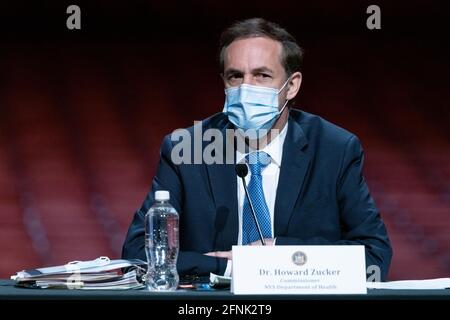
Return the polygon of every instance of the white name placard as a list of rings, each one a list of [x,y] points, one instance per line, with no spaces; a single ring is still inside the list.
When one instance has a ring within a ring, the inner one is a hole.
[[[233,263],[231,291],[237,294],[367,294],[366,286],[365,255],[364,246],[357,246],[233,246],[232,255]]]

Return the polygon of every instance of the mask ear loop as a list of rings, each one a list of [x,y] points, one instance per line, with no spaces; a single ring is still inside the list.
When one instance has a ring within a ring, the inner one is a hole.
[[[282,91],[291,79],[291,77],[288,77],[288,78],[281,88],[279,89],[278,94]],[[281,115],[284,110],[284,109],[287,105],[289,101],[289,99],[286,99],[286,101],[281,110],[280,109],[278,114]]]
[[[291,79],[291,77],[288,77],[288,78],[281,88],[279,89],[277,94],[279,94],[285,87]]]
[[[280,110],[278,114],[281,115],[287,105],[289,101],[287,98],[286,101],[284,105],[281,110]]]

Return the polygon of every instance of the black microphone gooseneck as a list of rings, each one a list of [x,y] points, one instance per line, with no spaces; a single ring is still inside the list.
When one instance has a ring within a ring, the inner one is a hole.
[[[248,192],[246,184],[245,179],[248,173],[248,168],[247,164],[244,163],[240,163],[235,166],[236,173],[242,180],[243,185],[246,196],[249,203],[250,209],[260,238],[262,245],[266,245],[263,237],[262,234],[258,220],[251,200]]]

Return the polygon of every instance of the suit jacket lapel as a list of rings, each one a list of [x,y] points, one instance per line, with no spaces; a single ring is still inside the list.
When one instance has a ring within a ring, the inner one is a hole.
[[[290,117],[288,130],[283,149],[283,154],[281,167],[276,196],[274,219],[274,235],[278,236],[286,234],[290,218],[293,212],[294,207],[297,200],[301,194],[305,179],[310,166],[310,156],[301,150],[307,145],[307,139],[299,123]]]
[[[237,192],[237,180],[235,170],[235,161],[231,164],[226,164],[226,146],[229,142],[224,139],[223,152],[224,164],[205,164],[214,201],[216,210],[215,224],[216,234],[213,245],[215,250],[230,250],[232,245],[236,245],[238,240],[238,215]],[[224,138],[226,135],[226,129],[231,129],[233,126],[229,123],[221,130]],[[235,160],[235,156],[233,152],[233,160]]]

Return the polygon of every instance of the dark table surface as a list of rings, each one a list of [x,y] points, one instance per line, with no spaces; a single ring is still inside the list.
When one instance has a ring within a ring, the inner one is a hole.
[[[31,289],[15,287],[13,281],[9,280],[0,280],[0,300],[204,300],[256,300],[260,301],[279,300],[381,300],[450,300],[450,289],[436,290],[400,290],[370,289],[366,295],[235,295],[226,290],[179,290],[175,292],[160,292],[156,293],[143,290],[93,290],[39,289]]]

